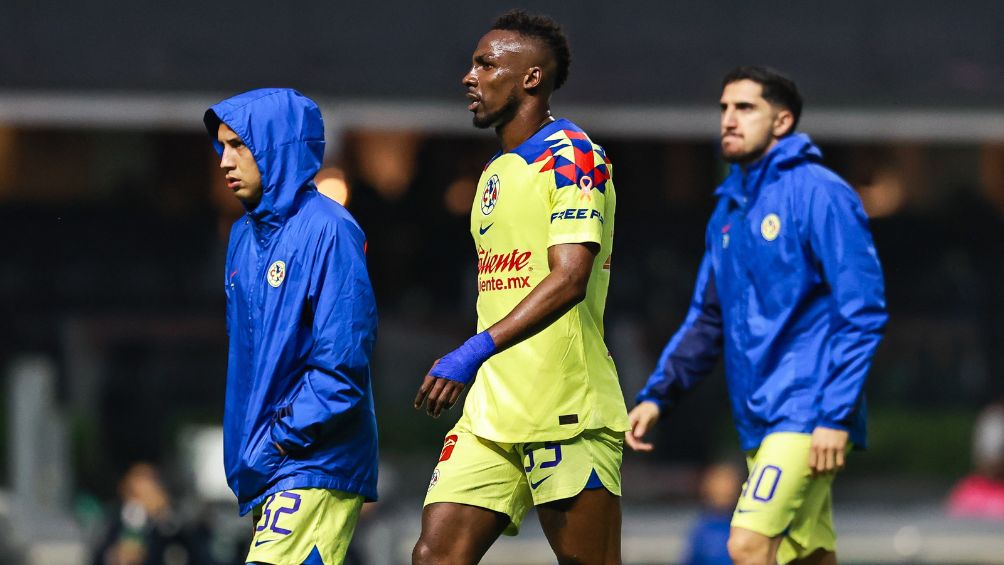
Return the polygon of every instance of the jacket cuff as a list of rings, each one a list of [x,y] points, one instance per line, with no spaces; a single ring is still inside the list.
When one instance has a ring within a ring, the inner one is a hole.
[[[850,428],[847,424],[827,419],[822,419],[817,422],[817,427],[820,427],[848,432],[849,432]]]

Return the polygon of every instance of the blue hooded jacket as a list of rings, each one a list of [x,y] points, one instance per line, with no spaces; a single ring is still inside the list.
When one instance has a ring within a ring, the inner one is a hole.
[[[364,254],[365,238],[359,226],[341,205],[318,193],[312,180],[322,164],[324,133],[319,107],[293,89],[262,89],[241,94],[214,105],[205,113],[204,122],[218,152],[223,152],[216,135],[220,122],[227,124],[241,138],[254,157],[262,177],[262,200],[231,227],[225,270],[229,353],[224,424],[224,460],[228,482],[238,499],[242,516],[274,492],[297,488],[328,488],[361,495],[375,501],[378,461],[376,424],[370,378],[370,357],[375,339],[377,314]]]
[[[784,136],[766,156],[743,171],[737,164],[716,192],[719,199],[706,230],[706,251],[700,267],[692,303],[684,323],[665,347],[655,370],[636,399],[666,407],[711,372],[724,347],[725,370],[735,423],[743,450],[755,449],[767,434],[780,431],[811,433],[816,426],[847,430],[854,445],[863,448],[867,439],[863,384],[887,320],[882,272],[859,197],[840,177],[820,164],[822,154],[804,133]]]

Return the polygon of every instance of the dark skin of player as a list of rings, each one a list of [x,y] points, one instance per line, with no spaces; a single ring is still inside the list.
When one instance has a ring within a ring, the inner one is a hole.
[[[476,127],[494,127],[504,151],[510,151],[551,121],[549,98],[552,91],[555,63],[545,46],[514,31],[493,30],[482,37],[474,53],[471,68],[461,81],[467,89]],[[616,565],[620,563],[621,512],[619,499],[604,488],[585,490],[574,497],[537,506],[538,517],[546,537],[560,564]],[[499,352],[519,343],[547,327],[584,299],[590,274],[600,246],[590,243],[554,245],[548,249],[549,273],[506,317],[487,329]],[[422,533],[412,553],[412,564],[476,564],[509,524],[508,516],[484,508],[454,503],[434,503],[424,508],[422,519]],[[414,402],[415,409],[425,407],[429,416],[438,417],[457,402],[464,388],[462,383],[426,375]]]

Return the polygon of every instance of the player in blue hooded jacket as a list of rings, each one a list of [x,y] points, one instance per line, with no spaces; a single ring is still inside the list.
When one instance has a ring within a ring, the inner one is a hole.
[[[723,157],[732,163],[731,173],[715,193],[719,199],[706,230],[706,247],[688,317],[668,343],[629,417],[632,427],[625,440],[636,451],[653,449],[643,438],[662,412],[709,373],[723,352],[733,415],[751,469],[732,518],[728,549],[737,564],[836,563],[830,492],[834,472],[843,467],[846,449],[865,445],[864,381],[887,320],[882,272],[859,198],[843,180],[820,164],[821,152],[805,134],[794,133],[803,104],[793,82],[772,70],[743,66],[725,76],[721,101],[721,145]]]
[[[298,92],[286,89],[262,89],[241,94],[214,105],[204,115],[205,126],[219,154],[228,186],[248,211],[231,229],[226,262],[227,329],[230,342],[224,420],[224,460],[228,482],[238,499],[241,515],[253,510],[256,527],[247,562],[277,564],[341,564],[364,500],[376,500],[377,464],[377,433],[370,379],[370,357],[375,338],[377,314],[364,254],[365,238],[359,226],[341,205],[318,193],[312,180],[321,166],[325,133],[318,106]]]

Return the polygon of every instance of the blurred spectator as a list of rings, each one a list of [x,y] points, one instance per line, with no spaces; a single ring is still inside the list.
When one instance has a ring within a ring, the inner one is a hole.
[[[351,195],[351,191],[349,187],[344,173],[339,167],[329,166],[319,170],[314,180],[318,190],[322,194],[338,202],[344,206],[348,206]]]
[[[161,481],[157,469],[146,463],[136,463],[128,469],[119,484],[121,507],[113,519],[107,535],[95,551],[92,561],[92,565],[213,565],[214,561],[209,557],[203,537],[185,529],[172,508],[169,496]]]
[[[681,561],[682,565],[732,565],[727,549],[731,520],[735,502],[739,496],[742,480],[742,474],[735,464],[728,462],[719,462],[706,469],[701,480],[700,493],[704,507],[689,535],[684,555]]]
[[[1004,404],[992,404],[982,411],[976,421],[973,437],[973,453],[974,471],[959,481],[952,490],[948,500],[948,514],[955,517],[1004,519]]]

